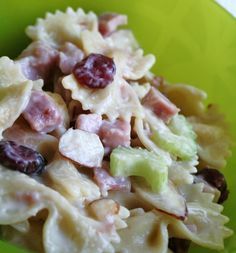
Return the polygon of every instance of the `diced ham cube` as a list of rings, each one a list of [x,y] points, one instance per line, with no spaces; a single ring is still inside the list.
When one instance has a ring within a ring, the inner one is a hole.
[[[129,179],[130,178],[122,177],[112,177],[105,169],[101,168],[95,168],[94,171],[94,179],[100,188],[103,195],[104,196],[108,195],[107,194],[107,191],[111,190],[114,191],[125,191],[129,192],[131,189],[131,183]]]
[[[131,126],[129,122],[117,119],[116,121],[112,122],[105,120],[103,120],[103,122],[100,128],[99,132],[99,136],[102,141],[103,145],[104,145],[107,152],[109,152],[113,149],[119,146],[130,146],[130,140]]]
[[[52,98],[44,92],[42,91],[32,91],[30,100],[24,112],[23,111],[23,116],[25,119],[30,125],[32,129],[37,131],[38,132],[46,132],[44,133],[50,132],[56,129],[62,122],[62,118],[58,109]]]
[[[75,126],[75,128],[83,130],[89,132],[94,133],[98,133],[101,125],[102,123],[102,117],[100,115],[96,114],[80,114],[77,118]]]
[[[108,36],[109,35],[113,32],[116,31],[118,26],[122,25],[126,25],[127,23],[127,17],[128,16],[119,14],[113,13],[103,13],[99,18],[99,29],[100,33],[104,36]]]
[[[60,49],[59,58],[59,67],[63,74],[67,74],[65,75],[72,73],[74,66],[84,58],[84,54],[82,50],[80,49],[75,45],[69,42],[65,43]]]
[[[143,105],[149,108],[160,118],[164,121],[167,122],[176,114],[180,111],[179,110],[171,101],[155,88],[153,86],[148,93],[143,99],[142,101]]]
[[[17,62],[21,65],[22,71],[26,77],[27,78],[31,80],[43,79],[46,81],[52,77],[52,74],[57,65],[58,57],[58,52],[56,49],[52,48],[47,44],[43,42],[39,41],[38,41],[31,43],[22,53],[18,58]]]

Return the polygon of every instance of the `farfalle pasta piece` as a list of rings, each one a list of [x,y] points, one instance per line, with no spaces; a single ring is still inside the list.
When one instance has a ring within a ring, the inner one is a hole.
[[[102,36],[98,31],[93,31],[85,30],[81,33],[81,37],[82,45],[83,49],[86,55],[88,55],[92,53],[96,53],[103,54],[108,53],[110,50],[108,43]]]
[[[163,220],[152,212],[143,213],[138,215],[131,216],[127,220],[128,227],[124,229],[119,230],[118,232],[121,238],[121,242],[115,246],[116,252],[120,252],[133,253],[133,252],[140,253],[146,252],[153,253],[167,253],[168,245],[168,235],[167,224],[163,218]]]
[[[46,216],[42,231],[44,250],[49,253],[61,252],[66,253],[77,252],[79,251],[84,253],[105,252],[113,253],[114,249],[111,243],[115,243],[119,242],[119,237],[114,228],[107,226],[101,222],[96,221],[83,215],[62,196],[57,192],[21,173],[9,170],[1,166],[0,169],[0,183],[2,187],[0,199],[1,204],[0,217],[0,223],[3,225],[9,225],[24,221],[35,215],[41,211],[46,209],[48,213]]]
[[[19,65],[7,57],[1,57],[0,60],[0,119],[0,138],[2,138],[2,132],[11,126],[24,110],[28,104],[33,86],[33,82],[26,79],[22,73]]]
[[[211,249],[220,250],[224,249],[224,239],[232,235],[234,232],[223,225],[229,221],[227,217],[222,215],[217,211],[200,206],[198,203],[191,202],[187,204],[188,210],[188,216],[187,220],[183,223],[178,221],[177,220],[169,225],[170,233],[172,236],[181,238],[188,239],[201,246],[206,247]]]
[[[229,151],[230,141],[227,135],[223,129],[213,125],[210,125],[202,123],[197,123],[198,120],[195,121],[191,120],[193,126],[196,133],[197,133],[198,139],[197,137],[198,145],[198,153],[201,160],[200,164],[202,165],[200,166],[209,166],[213,168],[220,169],[226,166],[226,158],[230,156],[231,152]]]
[[[178,189],[184,197],[185,198],[187,202],[192,202],[199,203],[199,206],[204,206],[204,207],[216,210],[218,212],[222,212],[223,210],[223,206],[213,202],[215,201],[214,194],[208,192],[204,192],[205,189],[204,184],[205,183],[195,183],[193,184],[184,184],[180,186],[178,186]]]
[[[222,215],[223,206],[220,205],[213,202],[214,198],[214,194],[203,192],[204,186],[204,183],[185,185],[178,187],[178,189],[185,198],[187,202],[188,214],[187,219],[183,222],[176,221],[172,220],[169,225],[171,237],[172,236],[191,240],[195,243],[201,246],[217,250],[220,250],[224,248],[224,239],[232,235],[233,231],[224,226],[229,220],[226,216]]]
[[[71,8],[67,8],[66,12],[56,11],[55,14],[47,13],[45,19],[39,18],[35,26],[31,26],[27,27],[26,32],[29,37],[34,41],[39,40],[43,41],[56,48],[62,46],[66,42],[70,42],[76,45],[81,46],[81,32],[84,30],[97,31],[98,27],[98,23],[96,15],[92,11],[87,14],[81,9],[75,11]]]
[[[20,84],[26,81],[27,80],[23,74],[21,70],[21,68],[19,64],[14,63],[14,61],[5,56],[0,58],[0,88],[4,88],[14,85]]]
[[[88,178],[84,175],[79,172],[73,164],[73,163],[68,160],[62,159],[57,159],[47,166],[47,169],[44,175],[48,185],[52,188],[56,190],[65,197],[73,203],[78,204],[82,207],[86,204],[101,197],[101,194],[99,188],[92,180]]]
[[[198,153],[200,160],[200,166],[211,166],[218,169],[225,167],[226,163],[226,158],[230,156],[231,152],[229,150],[231,144],[230,137],[228,131],[228,127],[224,117],[219,111],[217,106],[210,104],[207,108],[204,103],[207,97],[205,92],[195,87],[187,85],[181,84],[176,84],[172,85],[166,84],[161,87],[161,88],[168,98],[173,102],[181,109],[181,113],[188,117],[189,122],[192,124],[193,128],[197,135]]]
[[[109,56],[114,58],[115,63],[117,67],[117,75],[122,77],[126,79],[127,80],[137,80],[141,78],[148,72],[155,62],[155,56],[151,54],[143,56],[143,50],[141,49],[136,49],[132,51],[129,51],[129,47],[127,50],[122,50],[118,48],[113,48],[115,49],[111,51],[107,51],[109,52]]]
[[[190,161],[173,161],[171,165],[169,166],[168,170],[168,174],[169,178],[175,185],[192,184],[194,180],[192,173],[196,173],[197,172],[197,168],[195,167],[198,163],[199,162],[195,159],[194,159]]]
[[[139,48],[138,42],[137,41],[132,32],[133,31],[121,29],[114,32],[110,35],[109,36],[107,39],[112,46],[112,47],[121,49],[129,51],[133,51]]]
[[[161,91],[181,110],[181,114],[182,114],[186,116],[191,116],[193,115],[198,116],[202,115],[205,111],[205,108],[204,101],[207,97],[207,94],[203,91],[195,87],[189,85],[183,84],[175,84],[171,85],[166,83],[160,87]]]
[[[205,113],[200,117],[193,116],[188,118],[189,122],[192,124],[193,128],[197,135],[198,152],[200,159],[200,166],[209,166],[218,169],[225,167],[226,163],[226,158],[228,158],[231,154],[230,150],[231,142],[227,124],[223,115],[219,113],[218,109],[216,105],[212,105],[207,108]]]
[[[127,59],[126,66],[124,72],[124,78],[132,80],[136,80],[142,78],[148,70],[152,67],[155,62],[155,58],[154,55],[148,54],[150,55],[143,56],[143,51],[142,49],[138,49],[129,55],[128,58],[126,55],[126,61]]]
[[[89,110],[93,113],[100,115],[106,115],[110,121],[114,120],[118,118],[123,119],[129,121],[132,116],[138,117],[142,117],[142,110],[141,105],[137,96],[131,86],[124,80],[120,79],[116,80],[105,88],[94,91],[94,89],[84,87],[77,82],[73,75],[70,75],[65,77],[62,81],[63,86],[65,89],[69,89],[72,93],[72,98],[78,101],[82,104],[83,110]]]
[[[185,220],[188,214],[188,212],[185,198],[179,193],[177,189],[171,181],[169,181],[165,188],[161,191],[159,193],[155,192],[153,192],[149,186],[142,180],[139,178],[133,180],[132,185],[134,191],[140,199],[150,205],[155,209],[170,216],[177,218],[175,219]]]
[[[11,85],[10,87],[4,88],[0,88],[0,120],[0,138],[2,138],[2,132],[6,129],[13,125],[15,121],[25,109],[29,101],[32,87],[32,82],[27,81],[19,85]]]
[[[146,73],[152,67],[155,62],[155,56],[150,54],[143,57],[143,50],[139,48],[133,47],[129,44],[134,42],[127,42],[127,48],[123,48],[122,45],[113,39],[107,38],[108,39],[103,38],[99,32],[93,32],[86,30],[81,35],[82,39],[83,49],[87,55],[94,53],[104,54],[108,56],[113,58],[116,65],[117,75],[124,78],[128,80],[136,80],[142,78]]]

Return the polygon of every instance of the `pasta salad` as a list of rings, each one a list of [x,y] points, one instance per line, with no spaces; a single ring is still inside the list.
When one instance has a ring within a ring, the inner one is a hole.
[[[35,25],[27,27],[26,34],[33,42],[14,60],[4,56],[0,58],[0,212],[1,238],[35,252],[58,253],[147,252],[154,253],[188,252],[190,243],[221,251],[224,247],[224,239],[232,235],[233,231],[224,225],[230,220],[222,214],[223,208],[222,204],[228,197],[227,183],[220,169],[226,165],[226,159],[230,154],[231,143],[226,122],[215,104],[205,105],[207,94],[203,91],[190,85],[180,84],[170,84],[161,77],[154,75],[150,70],[155,62],[155,56],[151,54],[145,55],[131,31],[122,27],[127,24],[127,16],[114,13],[104,13],[99,16],[92,12],[86,13],[81,9],[75,10],[69,8],[64,12],[47,13],[44,19],[39,18]]]

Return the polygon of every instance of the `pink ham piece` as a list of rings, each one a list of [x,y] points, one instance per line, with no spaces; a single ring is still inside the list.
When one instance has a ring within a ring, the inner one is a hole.
[[[100,115],[96,114],[80,114],[77,118],[75,125],[75,128],[78,129],[93,133],[98,133],[100,128],[102,124],[102,117]]]
[[[130,137],[131,127],[129,122],[117,119],[116,121],[112,122],[105,120],[103,120],[103,122],[100,128],[99,132],[99,136],[105,148],[105,153],[108,153],[113,149],[119,146],[130,146]]]
[[[52,77],[52,74],[57,64],[58,58],[58,52],[57,50],[52,48],[47,44],[43,42],[39,41],[38,41],[31,43],[21,54],[18,58],[17,62],[21,65],[22,71],[26,77],[27,78],[31,80],[43,79],[46,81]]]
[[[59,59],[59,67],[63,74],[67,74],[65,75],[71,74],[74,67],[74,66],[84,58],[84,54],[82,50],[80,49],[75,45],[69,42],[67,42],[60,48]]]
[[[167,122],[176,114],[179,112],[179,109],[167,98],[160,92],[155,88],[153,86],[148,93],[143,99],[142,101],[143,105],[149,108],[160,118],[164,121]]]
[[[119,119],[112,122],[110,121],[104,120],[103,121],[101,116],[96,114],[81,114],[76,118],[75,128],[78,129],[89,132],[98,134],[105,148],[105,153],[107,154],[113,149],[119,146],[130,146],[131,136],[130,138],[131,127],[129,122],[123,120],[119,120]]]
[[[114,13],[103,13],[99,18],[99,29],[100,33],[104,36],[108,36],[109,35],[113,32],[116,31],[118,26],[122,25],[126,25],[127,23],[127,17],[126,15],[122,15]]]
[[[59,111],[56,106],[51,97],[44,92],[42,91],[32,91],[30,100],[24,112],[23,111],[23,116],[25,119],[30,125],[32,129],[37,131],[38,132],[42,132],[47,133],[52,131],[56,129],[62,122],[62,118]]]
[[[114,191],[125,191],[130,192],[131,188],[131,183],[129,179],[130,178],[120,177],[112,177],[105,169],[101,168],[94,168],[94,179],[100,188],[103,196],[105,196],[107,195],[107,191],[111,190]]]

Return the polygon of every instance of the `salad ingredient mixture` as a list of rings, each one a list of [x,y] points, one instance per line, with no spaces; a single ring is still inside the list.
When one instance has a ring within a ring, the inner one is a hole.
[[[222,204],[227,198],[229,193],[225,177],[220,171],[226,164],[226,160],[230,153],[230,140],[224,116],[220,114],[216,105],[206,105],[205,100],[207,96],[205,92],[189,85],[179,84],[170,84],[163,78],[155,75],[150,70],[156,59],[152,54],[144,55],[131,30],[119,27],[127,24],[127,16],[114,13],[105,13],[98,16],[92,12],[86,13],[81,9],[75,10],[68,8],[65,12],[47,13],[45,18],[39,18],[34,26],[27,27],[26,32],[32,42],[14,61],[5,56],[0,58],[0,213],[1,235],[3,239],[35,252],[55,253],[92,253],[135,252],[186,253],[191,245],[195,244],[215,250],[224,250],[224,239],[232,235],[232,231],[224,225],[230,220],[222,214],[223,208]]]

